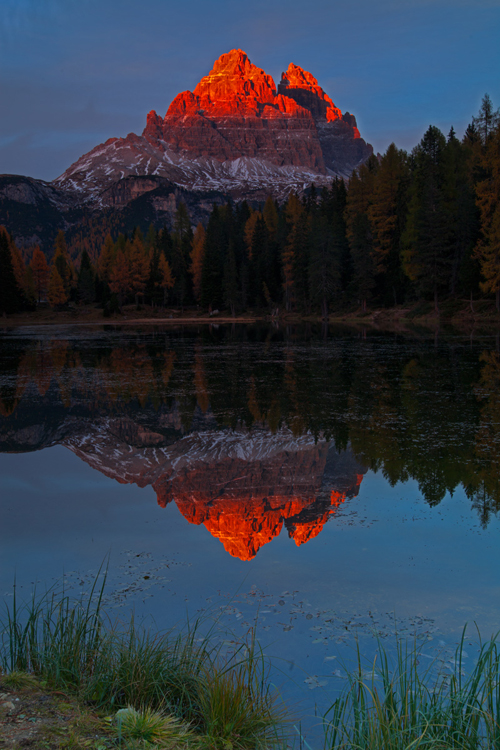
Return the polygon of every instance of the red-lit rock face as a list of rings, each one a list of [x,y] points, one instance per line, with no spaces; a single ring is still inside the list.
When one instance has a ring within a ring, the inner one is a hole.
[[[99,197],[99,201],[115,205],[113,191],[106,192],[111,184],[126,177],[153,175],[166,178],[187,189],[228,191],[235,199],[270,195],[287,197],[292,190],[303,191],[305,184],[328,185],[331,174],[347,177],[369,157],[373,150],[360,136],[354,116],[340,111],[311,74],[292,63],[284,74],[277,93],[273,78],[251,62],[245,52],[233,49],[216,60],[210,73],[202,78],[193,91],[186,91],[177,95],[163,118],[153,111],[148,114],[146,126],[141,137],[131,133],[126,138],[110,139],[83,156],[55,181],[57,185]]]
[[[310,73],[291,62],[286,72],[282,73],[282,78],[278,88],[279,93],[296,101],[300,106],[309,110],[314,118],[332,122],[341,118],[342,114],[341,110],[335,106],[331,99],[318,84],[317,80]]]
[[[361,467],[355,463],[350,473],[339,477],[340,489],[332,489],[326,496],[322,490],[322,481],[329,449],[328,443],[324,443],[307,450],[276,455],[270,460],[248,462],[234,458],[182,469],[174,476],[164,475],[153,485],[158,497],[158,503],[163,507],[173,500],[185,518],[191,523],[198,525],[203,524],[214,537],[219,539],[228,553],[242,560],[253,559],[261,547],[280,534],[284,523],[290,537],[299,546],[318,536],[330,516],[345,499],[357,495],[364,474],[351,472]]]
[[[214,158],[223,161],[246,157],[257,157],[280,166],[287,165],[309,167],[324,174],[325,168],[313,116],[292,98],[278,95],[272,77],[250,62],[245,52],[234,50],[218,58],[208,76],[203,77],[194,90],[180,93],[171,104],[163,121],[153,111],[149,114],[144,136],[152,141],[161,139],[173,149],[197,157]]]

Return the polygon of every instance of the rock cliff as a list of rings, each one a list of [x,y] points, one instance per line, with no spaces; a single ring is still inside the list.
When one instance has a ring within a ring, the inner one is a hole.
[[[108,205],[111,195],[109,188],[115,181],[132,176],[160,176],[188,190],[219,190],[239,198],[263,197],[270,193],[282,198],[291,190],[301,190],[312,183],[325,184],[332,175],[347,176],[372,153],[372,147],[361,138],[353,115],[343,114],[310,73],[291,63],[277,88],[272,77],[252,63],[243,50],[233,50],[219,57],[208,75],[203,77],[193,91],[185,91],[176,96],[163,118],[153,110],[148,114],[145,128],[141,136],[131,133],[125,138],[111,138],[83,156],[54,182],[58,186]]]

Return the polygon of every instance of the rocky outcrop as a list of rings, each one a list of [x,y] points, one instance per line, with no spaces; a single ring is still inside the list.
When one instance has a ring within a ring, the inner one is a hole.
[[[291,62],[286,72],[282,73],[282,77],[278,89],[278,93],[288,98],[292,98],[298,104],[309,111],[313,117],[315,121],[322,120],[329,122],[333,122],[341,118],[342,114],[340,109],[336,107],[331,99],[318,84],[317,80],[310,73]]]
[[[203,77],[194,90],[180,93],[172,102],[163,118],[154,111],[149,112],[143,135],[130,134],[125,138],[111,138],[75,162],[55,183],[75,192],[88,195],[106,205],[121,205],[110,200],[109,185],[128,176],[150,176],[161,177],[190,190],[219,190],[238,198],[262,198],[258,191],[283,197],[291,190],[301,190],[312,183],[327,184],[330,175],[347,176],[372,153],[372,148],[361,139],[353,116],[341,112],[311,74],[291,63],[277,89],[272,77],[252,63],[243,50],[233,50],[219,57],[208,75]]]
[[[192,93],[188,91],[179,94],[171,104],[163,121],[152,111],[148,116],[148,122],[143,135],[154,144],[160,139],[175,151],[181,151],[194,157],[214,158],[220,161],[234,160],[243,157],[256,157],[278,166],[297,166],[311,168],[324,175],[325,169],[312,113],[292,99],[276,93],[276,87],[272,77],[250,62],[245,52],[234,50],[215,61],[212,71],[200,81]]]
[[[214,203],[225,203],[230,195],[233,200],[263,201],[270,195],[279,200],[286,199],[291,192],[302,194],[313,183],[318,187],[329,185],[333,176],[347,177],[372,154],[372,147],[361,138],[353,115],[341,111],[309,72],[292,63],[284,73],[277,89],[273,78],[251,62],[243,50],[233,50],[216,60],[210,73],[202,78],[193,91],[185,91],[176,96],[163,117],[152,111],[147,115],[146,127],[141,135],[131,133],[123,138],[110,138],[81,157],[52,183],[19,176],[0,175],[0,224],[6,224],[20,246],[39,244],[49,253],[59,229],[78,234],[80,222],[86,223],[88,211],[116,209],[116,225],[123,231],[131,231],[140,215],[144,223],[171,226],[171,218],[180,200],[187,204],[193,224],[206,221]]]

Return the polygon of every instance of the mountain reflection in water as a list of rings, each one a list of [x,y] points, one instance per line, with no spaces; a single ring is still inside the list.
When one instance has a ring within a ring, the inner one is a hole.
[[[315,441],[311,435],[296,437],[287,429],[282,429],[273,434],[268,429],[192,432],[166,447],[160,435],[143,429],[128,417],[95,425],[84,435],[73,436],[65,443],[75,454],[103,473],[122,482],[135,483],[142,487],[151,485],[157,494],[158,504],[163,507],[174,500],[181,513],[190,523],[204,524],[213,536],[219,539],[230,554],[243,560],[253,559],[260,547],[279,535],[284,521],[289,536],[299,545],[318,535],[330,514],[345,498],[356,495],[365,469],[355,460],[350,450],[338,453],[333,445],[324,440]]]
[[[120,482],[154,487],[160,506],[174,501],[188,522],[205,525],[231,555],[248,561],[284,527],[298,546],[316,536],[341,502],[356,495],[366,469],[381,470],[390,484],[415,478],[426,501],[433,506],[461,483],[484,526],[500,506],[498,468],[500,437],[500,359],[497,351],[472,347],[455,341],[450,344],[390,337],[360,340],[350,336],[313,341],[270,331],[233,330],[100,332],[59,340],[4,336],[0,380],[0,451],[25,452],[61,443],[93,467]]]

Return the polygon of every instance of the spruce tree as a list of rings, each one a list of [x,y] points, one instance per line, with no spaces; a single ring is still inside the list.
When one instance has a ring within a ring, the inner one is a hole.
[[[438,128],[430,126],[419,145],[413,152],[414,166],[406,227],[402,240],[403,249],[402,253],[403,267],[406,274],[415,284],[417,289],[422,295],[433,296],[435,311],[439,311],[438,299],[441,293],[449,289],[452,272],[452,251],[447,214],[445,183],[446,179],[445,157],[446,139]]]
[[[14,272],[12,261],[9,236],[4,228],[0,226],[0,314],[8,314],[20,311],[23,306],[23,297],[22,292],[17,283]]]

